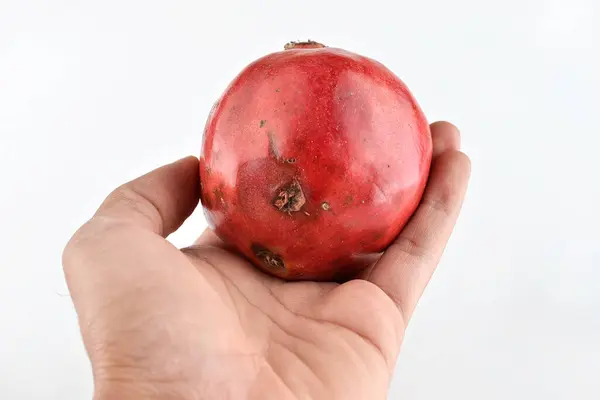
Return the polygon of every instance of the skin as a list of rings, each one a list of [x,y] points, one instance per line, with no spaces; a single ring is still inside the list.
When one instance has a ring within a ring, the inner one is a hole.
[[[209,224],[221,238],[267,272],[289,280],[346,280],[366,265],[393,241],[415,210],[423,193],[430,167],[432,147],[429,125],[421,109],[405,84],[380,62],[341,49],[325,48],[310,43],[291,46],[286,50],[267,55],[245,68],[227,89],[213,109],[206,125],[200,169],[202,184],[201,198]]]
[[[63,261],[66,277],[79,319],[83,339],[91,361],[95,384],[95,399],[322,399],[326,400],[385,399],[405,330],[417,303],[438,262],[458,216],[470,172],[469,159],[459,151],[459,132],[447,122],[432,125],[433,147],[432,169],[423,199],[411,220],[382,257],[358,278],[344,283],[286,282],[263,273],[229,250],[210,232],[204,233],[193,246],[180,250],[164,239],[180,226],[196,207],[199,198],[198,159],[190,157],[160,168],[122,186],[109,195],[97,212],[73,237],[64,251]]]

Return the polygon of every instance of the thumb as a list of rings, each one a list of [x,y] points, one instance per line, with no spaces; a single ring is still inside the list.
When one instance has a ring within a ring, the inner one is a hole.
[[[117,188],[104,201],[92,219],[76,232],[63,251],[63,264],[66,280],[78,315],[86,346],[92,358],[100,355],[110,346],[121,342],[124,334],[130,335],[142,320],[148,319],[148,309],[159,314],[169,307],[164,300],[185,296],[191,285],[186,287],[181,281],[188,282],[194,268],[173,268],[179,259],[172,255],[177,254],[186,259],[175,247],[162,238],[176,230],[193,211],[199,201],[199,161],[194,157],[188,157],[174,163],[161,167]]]
[[[66,280],[80,318],[86,321],[108,303],[120,298],[145,282],[165,282],[172,271],[162,265],[161,254],[168,243],[157,235],[166,236],[177,229],[196,207],[199,197],[199,161],[194,157],[188,157],[174,163],[164,166],[119,187],[110,194],[99,208],[94,217],[75,233],[63,251],[62,257]],[[170,250],[175,250],[174,246],[169,245]]]
[[[103,217],[111,219],[118,223],[126,223],[139,226],[165,237],[177,230],[190,215],[198,204],[200,188],[198,158],[190,156],[157,169],[121,186],[112,192],[102,204],[96,213],[94,217]]]

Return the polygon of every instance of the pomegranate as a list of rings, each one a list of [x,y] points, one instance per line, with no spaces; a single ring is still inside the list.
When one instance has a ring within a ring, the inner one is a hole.
[[[200,163],[201,199],[209,225],[222,240],[239,251],[265,272],[289,280],[343,280],[353,276],[390,245],[412,215],[421,198],[429,172],[432,154],[431,136],[426,117],[405,84],[381,63],[354,53],[311,42],[289,43],[282,51],[267,55],[250,64],[235,78],[212,109],[205,127]]]

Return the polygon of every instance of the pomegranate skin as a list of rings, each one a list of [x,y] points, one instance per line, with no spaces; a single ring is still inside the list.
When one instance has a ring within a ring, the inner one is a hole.
[[[262,57],[245,68],[233,81],[212,109],[205,127],[200,164],[201,200],[209,225],[222,240],[239,251],[265,272],[287,280],[343,280],[352,277],[385,250],[397,236],[415,210],[422,196],[429,172],[432,154],[431,134],[427,120],[415,99],[403,82],[379,62],[341,49],[329,48],[313,42],[286,44],[286,50]]]

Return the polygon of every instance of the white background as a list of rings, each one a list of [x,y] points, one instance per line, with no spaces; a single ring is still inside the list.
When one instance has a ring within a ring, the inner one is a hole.
[[[462,128],[464,147],[473,160],[473,177],[464,211],[451,243],[410,327],[390,394],[390,399],[579,399],[600,399],[600,186],[598,110],[600,106],[600,5],[597,0],[311,1],[150,1],[0,0],[0,353],[0,399],[89,399],[92,387],[89,367],[80,340],[74,312],[63,279],[60,260],[63,244],[113,187],[150,169],[189,154],[199,155],[203,124],[213,102],[237,72],[255,58],[280,49],[286,41],[309,38],[376,58],[397,73],[411,88],[430,119],[450,119]],[[177,245],[185,245],[204,229],[204,219],[199,211],[172,239]]]

